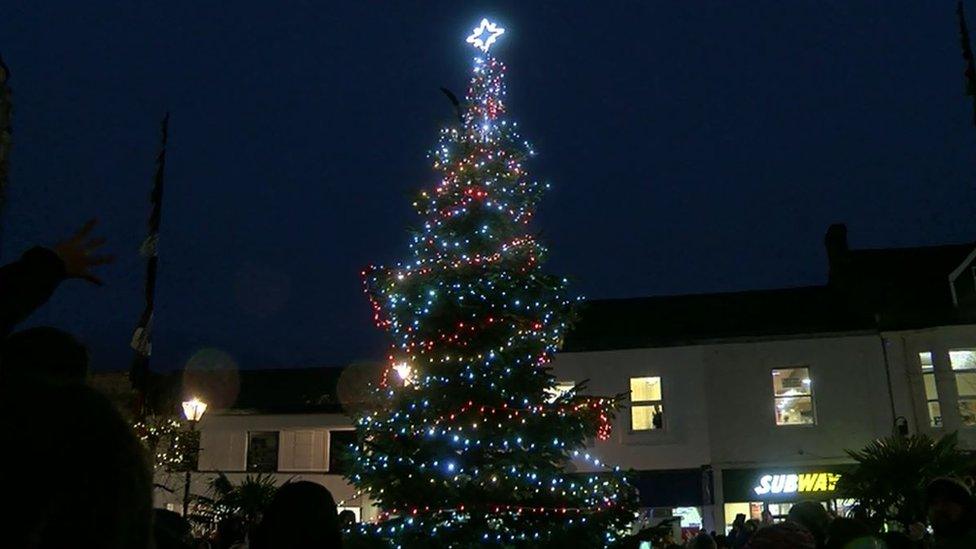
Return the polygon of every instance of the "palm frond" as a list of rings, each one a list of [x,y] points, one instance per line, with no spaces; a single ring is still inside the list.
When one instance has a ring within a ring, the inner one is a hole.
[[[941,476],[959,476],[973,466],[973,459],[958,448],[958,436],[954,433],[938,439],[919,434],[906,437],[892,436],[873,441],[860,450],[847,450],[847,454],[857,463],[857,467],[842,477],[837,486],[838,491],[846,497],[857,500],[879,526],[889,521],[899,522],[905,527],[914,522],[925,521],[924,499],[925,487],[934,479]]]

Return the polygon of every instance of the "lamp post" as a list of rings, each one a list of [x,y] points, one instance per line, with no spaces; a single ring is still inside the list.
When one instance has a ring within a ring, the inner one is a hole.
[[[189,428],[191,433],[195,431],[197,422],[202,418],[207,408],[207,404],[196,397],[182,403],[184,416],[189,423]],[[182,513],[185,518],[188,512],[192,467],[192,465],[188,464],[185,474],[185,480],[182,507]]]

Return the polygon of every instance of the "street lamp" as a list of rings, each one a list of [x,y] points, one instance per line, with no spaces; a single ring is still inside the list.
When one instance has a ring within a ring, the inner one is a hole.
[[[394,364],[393,369],[397,374],[399,378],[403,381],[404,386],[410,385],[412,380],[413,369],[409,364],[405,362]]]
[[[185,401],[182,404],[184,415],[191,424],[191,427],[201,419],[207,408],[207,404],[194,396],[191,400]]]
[[[194,396],[192,399],[182,402],[182,406],[185,418],[189,423],[189,428],[191,433],[195,431],[197,422],[202,418],[207,408],[207,404]],[[192,467],[188,463],[185,474],[185,480],[182,507],[182,513],[185,518],[188,512]]]

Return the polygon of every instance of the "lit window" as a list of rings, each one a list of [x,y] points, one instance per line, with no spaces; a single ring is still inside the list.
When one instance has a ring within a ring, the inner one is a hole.
[[[672,517],[680,517],[680,527],[694,529],[694,531],[698,531],[703,526],[703,521],[698,507],[675,507],[672,511]]]
[[[931,352],[920,352],[919,356],[924,387],[926,400],[926,405],[931,427],[942,427],[942,415]]]
[[[962,424],[966,426],[976,426],[976,349],[949,350],[950,361],[955,377],[958,394],[958,407]]]
[[[661,382],[661,377],[640,377],[630,379],[631,401],[631,426],[633,431],[653,430],[662,429],[664,421]]]
[[[547,400],[550,403],[554,402],[565,395],[575,387],[576,387],[576,382],[570,381],[560,381],[545,390],[548,397]]]
[[[815,418],[811,377],[807,367],[799,367],[795,368],[772,369],[776,420],[776,425],[795,425],[816,424]]]

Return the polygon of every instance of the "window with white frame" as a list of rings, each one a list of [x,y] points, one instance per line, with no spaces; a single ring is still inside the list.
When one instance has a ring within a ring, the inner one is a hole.
[[[816,423],[813,396],[812,381],[808,367],[794,367],[792,368],[780,368],[772,370],[776,425],[811,425]]]
[[[576,382],[572,381],[557,381],[554,385],[546,389],[547,401],[550,403],[554,402],[569,392],[576,386]]]
[[[663,401],[661,377],[659,376],[630,378],[631,420],[631,430],[636,431],[658,430],[664,428]]]
[[[250,431],[248,435],[247,454],[246,459],[247,471],[262,472],[275,472],[278,468],[278,453],[279,431]]]
[[[930,426],[938,428],[942,426],[942,419],[941,408],[936,381],[932,356],[932,352],[919,352],[919,357],[926,401],[926,405]]]
[[[949,351],[951,365],[955,378],[958,395],[958,408],[962,425],[969,427],[976,426],[976,347],[967,349],[957,349]]]

